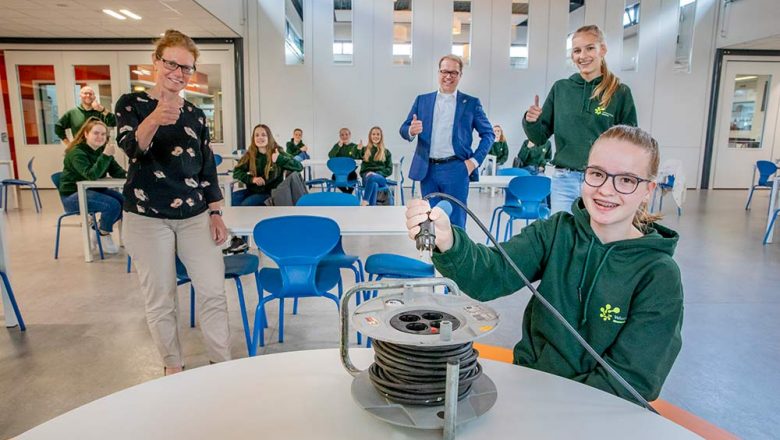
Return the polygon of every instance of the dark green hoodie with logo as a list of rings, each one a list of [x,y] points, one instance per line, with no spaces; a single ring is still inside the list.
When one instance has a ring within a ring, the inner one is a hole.
[[[572,208],[573,214],[559,212],[547,220],[534,222],[503,245],[509,256],[532,282],[541,280],[537,289],[593,347],[600,355],[648,401],[656,399],[681,347],[681,329],[683,314],[683,293],[679,269],[672,257],[678,238],[678,233],[658,224],[651,224],[643,237],[603,244],[590,227],[590,216],[578,198]],[[522,339],[514,347],[514,363],[578,381],[632,401],[632,396],[595,361],[537,299],[532,297],[524,313]],[[453,228],[455,238],[453,247],[447,252],[434,254],[433,262],[442,275],[453,279],[467,295],[481,301],[492,300],[512,293],[523,287],[523,283],[494,248],[473,243],[461,228]],[[513,319],[505,314],[502,319]]]
[[[556,149],[552,162],[554,166],[582,171],[585,167],[591,146],[600,135],[614,125],[624,125],[637,126],[637,116],[631,92],[627,85],[621,83],[605,109],[601,107],[598,98],[591,99],[594,89],[602,82],[602,76],[588,82],[577,72],[567,79],[558,80],[553,86],[542,107],[542,113],[536,122],[530,123],[523,118],[523,128],[528,138],[536,145],[543,145],[554,133]]]

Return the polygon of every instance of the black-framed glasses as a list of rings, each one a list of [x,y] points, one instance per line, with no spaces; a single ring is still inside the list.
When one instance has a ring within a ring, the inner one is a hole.
[[[181,69],[182,73],[186,75],[192,75],[196,70],[196,66],[183,65],[173,61],[167,60],[159,56],[156,56],[157,59],[161,61],[166,70],[173,71],[177,69]]]
[[[601,187],[611,177],[613,181],[613,186],[617,192],[626,195],[634,193],[641,182],[651,182],[652,180],[639,177],[632,174],[611,174],[597,167],[586,167],[584,173],[584,179],[585,183],[592,187]]]
[[[443,76],[457,77],[461,74],[459,73],[461,72],[457,71],[439,70],[439,73]]]

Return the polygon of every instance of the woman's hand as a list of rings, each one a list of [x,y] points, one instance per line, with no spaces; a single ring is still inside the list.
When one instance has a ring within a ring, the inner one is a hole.
[[[265,184],[265,180],[261,177],[254,177],[251,182],[258,186],[264,186]]]
[[[225,225],[221,215],[214,214],[209,216],[210,223],[209,225],[212,239],[213,239],[216,245],[220,245],[224,244],[227,239],[228,235],[227,229]]]
[[[271,159],[272,163],[276,163],[278,158],[280,154],[278,149],[276,149],[272,154],[272,155]]]
[[[449,217],[442,209],[436,207],[431,210],[429,202],[421,199],[414,199],[407,204],[406,215],[406,225],[409,236],[413,241],[420,231],[420,224],[429,219],[433,222],[435,234],[435,244],[440,252],[445,252],[452,248],[454,241],[454,237]]]
[[[114,156],[114,155],[116,151],[115,144],[111,142],[110,142],[105,145],[103,152],[104,155],[109,156]]]
[[[535,94],[534,104],[531,106],[529,108],[525,115],[526,122],[536,122],[541,115],[543,109],[539,105],[539,96]]]
[[[170,96],[164,92],[160,98],[154,111],[149,116],[158,126],[171,125],[176,123],[181,113],[180,110],[180,106],[178,96]]]

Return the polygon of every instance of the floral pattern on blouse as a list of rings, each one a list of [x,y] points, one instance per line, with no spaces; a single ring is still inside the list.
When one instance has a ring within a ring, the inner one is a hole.
[[[123,192],[125,199],[124,210],[141,215],[159,218],[174,219],[190,218],[207,210],[209,204],[223,199],[219,185],[214,156],[209,144],[209,130],[204,123],[205,116],[202,110],[185,100],[176,124],[159,127],[146,151],[140,150],[135,134],[140,123],[154,111],[158,101],[144,92],[124,94],[117,102],[117,124],[120,128],[117,142],[130,159],[127,182]]]

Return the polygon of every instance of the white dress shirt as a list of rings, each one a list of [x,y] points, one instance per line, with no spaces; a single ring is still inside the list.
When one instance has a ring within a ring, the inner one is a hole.
[[[457,89],[453,94],[447,94],[439,91],[436,96],[433,115],[430,158],[439,159],[450,157],[455,155],[454,149],[452,143],[452,136],[457,100]]]

